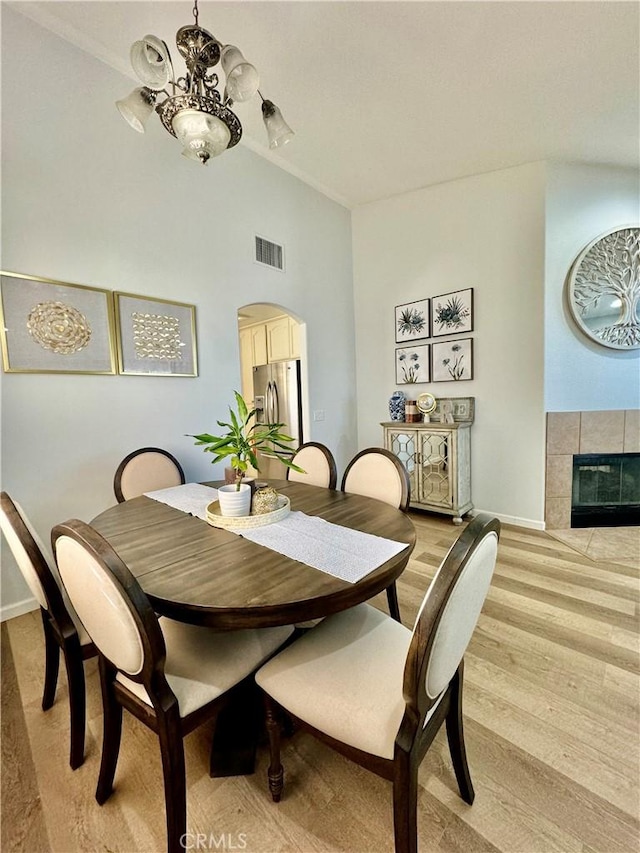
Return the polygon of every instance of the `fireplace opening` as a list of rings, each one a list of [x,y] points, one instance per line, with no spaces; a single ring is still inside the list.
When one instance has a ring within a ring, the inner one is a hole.
[[[582,454],[573,457],[573,474],[571,520],[573,528],[640,525],[640,453],[620,453],[618,454]]]

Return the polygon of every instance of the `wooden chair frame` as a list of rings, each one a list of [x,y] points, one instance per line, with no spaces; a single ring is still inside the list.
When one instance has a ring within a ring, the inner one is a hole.
[[[46,559],[15,504],[7,492],[0,493],[0,502],[9,522],[25,549],[43,590],[47,607],[40,607],[45,643],[45,673],[42,704],[43,711],[49,710],[54,703],[59,671],[60,652],[63,654],[68,684],[70,712],[70,765],[73,770],[82,765],[84,758],[86,707],[84,660],[95,656],[98,652],[92,643],[81,645],[76,628],[67,610],[59,587]]]
[[[418,769],[427,751],[444,721],[455,775],[463,800],[472,805],[475,796],[466,754],[463,725],[462,700],[464,660],[460,662],[443,695],[432,699],[426,693],[427,669],[437,629],[457,581],[471,556],[483,539],[493,531],[499,538],[500,522],[485,513],[476,517],[462,533],[445,559],[418,619],[407,656],[404,672],[403,691],[406,707],[396,738],[393,759],[386,759],[363,751],[334,739],[286,711],[288,716],[294,723],[351,760],[393,783],[393,800],[395,853],[418,853],[417,819]],[[284,773],[280,757],[280,740],[282,708],[265,692],[267,729],[270,743],[269,789],[275,803],[280,800],[283,787]],[[437,702],[437,707],[425,725],[427,714]]]
[[[349,472],[356,462],[363,457],[373,453],[385,457],[391,461],[397,470],[401,485],[401,496],[398,508],[403,512],[408,512],[410,500],[410,479],[407,471],[396,455],[384,448],[370,447],[361,451],[352,458],[344,472],[341,485],[341,491],[346,492],[346,485]],[[396,583],[395,581],[386,589],[389,610],[390,614],[396,621],[401,622]]]
[[[294,463],[298,452],[308,448],[314,448],[320,451],[324,456],[327,462],[329,469],[329,480],[328,489],[335,489],[337,482],[337,469],[334,457],[328,447],[321,443],[311,441],[301,444],[298,448],[293,458]],[[289,480],[290,470],[288,467],[286,473],[286,479]]]
[[[183,738],[207,720],[214,718],[239,692],[247,689],[247,681],[253,683],[253,676],[249,676],[230,690],[184,717],[180,716],[178,701],[167,681],[164,670],[166,655],[165,641],[156,615],[146,595],[133,575],[106,540],[90,526],[78,520],[71,520],[53,528],[52,535],[54,550],[60,537],[69,537],[87,549],[107,568],[120,591],[140,634],[143,648],[143,667],[138,675],[126,674],[127,678],[142,684],[152,703],[151,707],[116,680],[118,668],[98,650],[103,710],[103,749],[95,799],[102,806],[112,793],[122,733],[122,709],[125,708],[158,735],[162,761],[166,809],[167,843],[169,853],[184,853],[184,836],[186,832],[186,782]],[[214,739],[211,756],[213,762]]]
[[[114,479],[114,492],[117,500],[120,504],[126,500],[122,492],[121,482],[123,473],[130,461],[140,455],[147,453],[155,453],[160,454],[168,458],[175,466],[180,476],[181,484],[185,484],[186,480],[184,471],[177,459],[169,452],[161,448],[153,447],[145,447],[134,451],[127,455],[122,461],[115,472]]]

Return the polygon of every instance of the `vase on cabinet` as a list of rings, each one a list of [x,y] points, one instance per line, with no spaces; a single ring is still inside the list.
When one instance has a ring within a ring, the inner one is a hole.
[[[390,420],[395,421],[404,421],[405,405],[406,398],[404,392],[397,390],[391,396],[389,402],[389,406]]]

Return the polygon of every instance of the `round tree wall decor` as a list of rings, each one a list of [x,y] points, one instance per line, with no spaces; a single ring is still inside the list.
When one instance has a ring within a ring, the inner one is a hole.
[[[604,346],[615,349],[640,349],[640,227],[630,226],[612,230],[600,236],[587,245],[576,258],[569,272],[568,281],[568,301],[573,318],[581,330],[593,340]]]

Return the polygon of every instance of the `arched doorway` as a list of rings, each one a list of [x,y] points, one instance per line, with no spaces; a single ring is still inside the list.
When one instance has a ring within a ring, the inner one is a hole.
[[[302,319],[285,307],[274,303],[253,303],[239,308],[237,312],[242,395],[249,405],[257,409],[260,417],[285,423],[298,446],[309,433],[309,407],[307,358],[306,353],[306,325]],[[284,466],[276,462],[277,470],[262,471],[266,477],[284,476]],[[272,393],[272,383],[276,383],[277,393]],[[269,467],[269,462],[264,460],[265,467]]]

